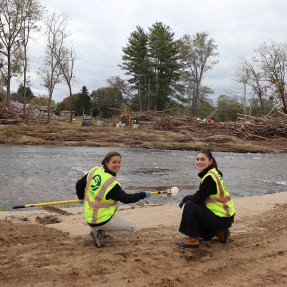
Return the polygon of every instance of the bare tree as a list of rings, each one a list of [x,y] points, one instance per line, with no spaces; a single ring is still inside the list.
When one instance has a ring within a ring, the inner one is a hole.
[[[23,24],[26,16],[28,12],[25,8],[26,1],[22,0],[0,0],[0,48],[1,46],[0,55],[1,64],[0,66],[1,76],[1,80],[6,87],[7,91],[5,99],[5,103],[8,104],[10,99],[11,89],[11,78],[15,76],[19,73],[21,69],[20,65],[20,61],[22,57],[20,34],[23,28]]]
[[[39,31],[39,26],[38,28],[37,23],[41,18],[43,11],[43,7],[39,4],[38,0],[22,0],[25,5],[25,12],[23,15],[23,28],[20,34],[20,38],[22,43],[23,53],[23,88],[23,95],[24,111],[24,115],[26,119],[26,90],[27,80],[28,60],[27,52],[28,50],[28,44],[31,37],[31,33],[34,31]]]
[[[245,110],[246,108],[246,89],[245,85],[247,85],[251,87],[253,91],[254,95],[257,95],[260,101],[261,114],[263,115],[264,113],[264,108],[263,97],[266,95],[268,86],[263,73],[262,69],[256,65],[256,62],[254,63],[248,61],[247,59],[243,58],[236,74],[236,80],[239,82],[244,84],[244,100]]]
[[[264,43],[258,48],[255,51],[257,55],[254,60],[259,63],[264,74],[266,79],[274,89],[279,100],[280,100],[282,107],[282,111],[287,115],[287,103],[286,82],[285,77],[286,79],[287,67],[287,43],[270,42],[271,44]]]
[[[58,83],[62,82],[63,78],[62,77],[62,73],[59,58],[57,55],[57,51],[59,51],[62,43],[62,36],[66,28],[67,17],[62,16],[55,14],[57,13],[53,13],[48,16],[45,22],[47,39],[47,44],[45,53],[43,61],[43,65],[40,70],[40,75],[43,81],[43,85],[48,91],[48,122],[50,122],[50,115],[51,103],[53,94],[55,87]]]
[[[191,107],[192,113],[195,117],[197,114],[197,107],[198,103],[201,93],[201,87],[204,74],[208,71],[213,68],[214,65],[218,63],[217,56],[218,56],[217,47],[213,38],[208,38],[208,32],[203,32],[201,33],[197,33],[192,37],[188,35],[184,35],[181,40],[181,54],[183,71],[184,77],[188,87],[189,91],[193,93],[188,96],[191,98],[192,105]]]
[[[47,55],[50,59],[47,63],[51,71],[55,72],[54,74],[50,73],[45,75],[50,77],[48,77],[50,81],[46,81],[46,85],[49,91],[49,98],[52,99],[52,92],[56,84],[60,82],[65,81],[67,85],[69,90],[70,106],[70,122],[72,122],[73,115],[72,112],[72,83],[74,79],[74,68],[76,57],[73,47],[69,48],[65,47],[65,39],[70,36],[66,31],[67,24],[68,18],[62,15],[56,15],[54,12],[50,17],[46,23],[48,36],[49,39],[47,47],[48,52]]]
[[[74,78],[74,72],[73,74],[75,61],[76,59],[76,55],[74,50],[72,47],[69,49],[63,46],[64,37],[64,33],[63,36],[62,40],[62,44],[59,48],[59,51],[55,51],[55,55],[58,60],[60,66],[61,72],[67,85],[69,90],[70,108],[70,121],[71,123],[73,118],[72,109],[73,111],[72,104],[72,82]]]

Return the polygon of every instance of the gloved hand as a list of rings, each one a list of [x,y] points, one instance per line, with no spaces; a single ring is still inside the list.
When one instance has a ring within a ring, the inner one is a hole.
[[[183,200],[180,200],[178,205],[181,209],[182,208],[184,204]]]
[[[146,195],[146,199],[147,198],[151,196],[150,191],[145,191]]]

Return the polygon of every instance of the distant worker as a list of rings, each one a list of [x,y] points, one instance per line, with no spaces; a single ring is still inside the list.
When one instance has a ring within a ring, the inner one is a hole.
[[[179,231],[180,232],[188,237],[182,241],[178,241],[175,243],[179,246],[187,248],[195,248],[199,247],[199,239],[210,240],[216,236],[221,243],[227,243],[230,235],[229,229],[234,221],[235,212],[233,202],[222,177],[222,172],[218,170],[217,163],[211,152],[207,150],[202,150],[197,153],[196,160],[196,165],[200,172],[198,175],[201,179],[199,187],[195,194],[185,196],[179,203],[180,209],[184,205]]]
[[[76,186],[76,192],[79,199],[84,199],[84,213],[85,219],[91,228],[91,235],[93,238],[95,246],[100,248],[104,246],[104,238],[108,236],[121,236],[133,234],[137,228],[136,223],[129,219],[116,214],[119,201],[125,204],[138,202],[140,200],[150,196],[150,191],[145,191],[132,194],[129,194],[124,191],[116,177],[117,172],[119,172],[121,165],[121,155],[117,152],[111,152],[106,155],[102,161],[103,167],[96,166],[90,170],[87,174],[77,181]]]

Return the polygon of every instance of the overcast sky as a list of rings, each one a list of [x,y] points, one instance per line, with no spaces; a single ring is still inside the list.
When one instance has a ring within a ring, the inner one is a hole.
[[[90,92],[106,85],[106,79],[112,76],[123,76],[124,72],[118,67],[122,60],[122,48],[127,45],[130,34],[136,30],[136,26],[141,26],[146,32],[155,22],[159,21],[170,27],[175,34],[175,39],[180,39],[185,33],[192,36],[199,32],[207,32],[218,46],[219,62],[213,69],[205,75],[204,84],[208,86],[215,91],[214,100],[221,94],[226,94],[232,91],[238,91],[234,81],[235,70],[242,56],[247,57],[252,55],[254,49],[264,42],[287,42],[287,2],[283,0],[120,0],[41,0],[42,5],[46,7],[48,11],[63,14],[69,17],[68,30],[72,32],[71,40],[78,58],[75,64],[74,72],[77,80],[73,87],[73,93],[79,92],[84,84]],[[38,62],[32,64],[33,70],[31,74],[32,84],[31,88],[35,95],[47,95],[46,91],[42,89],[40,80],[36,73]],[[55,88],[53,99],[57,102],[63,100],[68,94],[68,90],[64,85]],[[38,42],[31,43],[31,54],[35,56],[41,53],[45,44],[38,36]]]

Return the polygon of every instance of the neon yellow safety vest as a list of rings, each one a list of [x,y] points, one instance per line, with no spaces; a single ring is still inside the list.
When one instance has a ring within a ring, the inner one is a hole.
[[[111,199],[107,200],[106,197],[107,193],[117,184],[121,186],[114,176],[110,174],[105,172],[103,167],[96,166],[88,172],[86,187],[85,190],[84,209],[84,213],[86,221],[91,224],[98,224],[106,221],[110,219],[114,214],[116,212],[117,202]]]
[[[233,202],[226,186],[223,179],[219,173],[216,169],[217,168],[212,168],[214,169],[209,170],[205,176],[201,179],[201,184],[207,176],[211,175],[214,181],[216,182],[217,192],[216,194],[211,194],[204,202],[209,209],[215,214],[220,217],[228,217],[233,216],[235,212]]]

